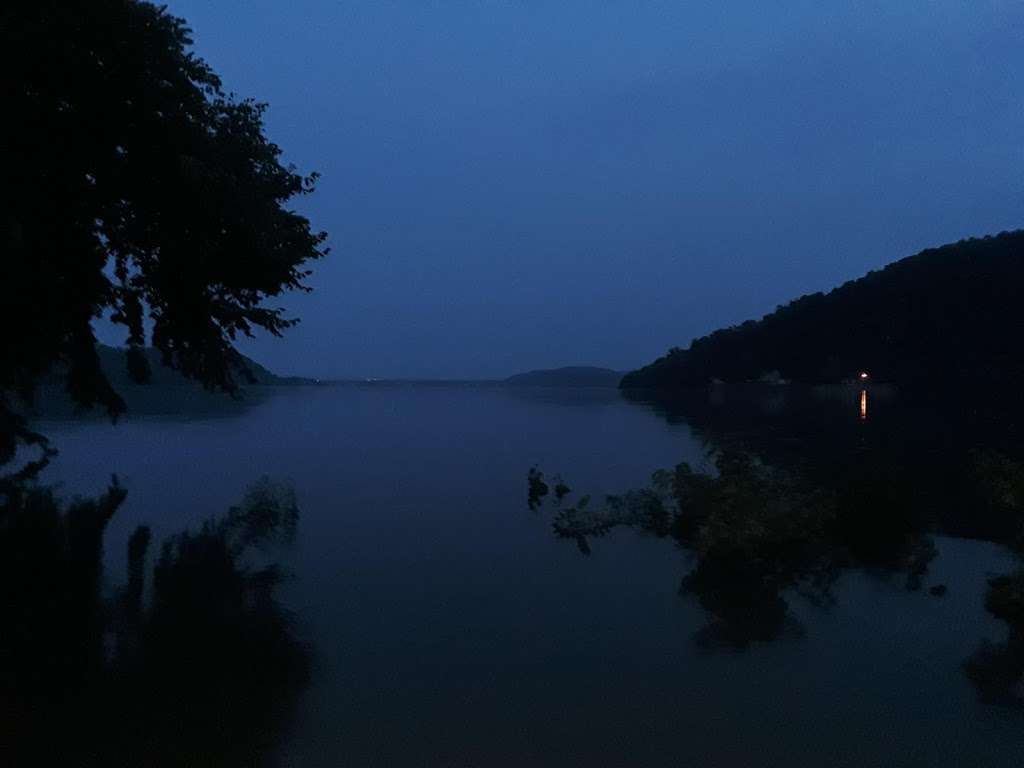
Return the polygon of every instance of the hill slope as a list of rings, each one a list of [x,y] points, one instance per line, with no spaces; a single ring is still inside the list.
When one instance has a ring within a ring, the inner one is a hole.
[[[237,353],[237,366],[245,366],[251,377],[236,366],[238,380],[243,389],[241,397],[233,398],[225,392],[207,390],[199,383],[164,365],[157,350],[150,348],[142,350],[151,369],[148,383],[138,384],[128,374],[125,350],[98,344],[97,351],[101,366],[114,389],[124,399],[129,415],[177,414],[183,416],[202,414],[240,412],[247,404],[260,399],[259,389],[265,385],[282,385],[310,383],[307,379],[278,376],[241,354]],[[67,395],[62,371],[56,370],[43,380],[29,409],[30,416],[49,418],[107,418],[104,409],[84,410]]]
[[[1024,281],[1024,229],[930,249],[898,261],[828,292],[804,296],[763,317],[694,340],[688,349],[673,349],[665,356],[623,378],[621,387],[670,389],[707,383],[711,380],[751,381],[776,370],[784,379],[813,383],[838,381],[868,370],[875,380],[909,383],[938,380],[1018,384],[1024,374],[1024,312],[1020,306]]]
[[[153,348],[146,348],[142,350],[149,365],[150,379],[146,385],[135,384],[128,374],[124,349],[98,344],[97,349],[102,369],[116,391],[120,391],[140,386],[160,387],[165,386],[190,386],[201,388],[200,384],[184,376],[178,371],[163,364],[159,351]],[[280,384],[292,381],[278,376],[256,362],[240,353],[235,353],[238,363],[236,367],[239,383],[244,384]],[[251,378],[243,372],[241,365],[249,371]]]

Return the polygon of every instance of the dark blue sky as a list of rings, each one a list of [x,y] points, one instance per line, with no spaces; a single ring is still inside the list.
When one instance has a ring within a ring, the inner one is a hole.
[[[267,131],[299,168],[323,173],[318,193],[301,207],[331,237],[332,255],[316,267],[313,295],[287,297],[283,303],[304,321],[286,337],[245,344],[244,350],[281,372],[331,376],[491,377],[531,368],[584,363],[631,369],[714,328],[758,316],[802,293],[824,289],[930,245],[1024,225],[1024,4],[1017,0],[790,2],[458,0],[171,0],[169,9],[192,22],[197,48],[236,93],[270,102]]]

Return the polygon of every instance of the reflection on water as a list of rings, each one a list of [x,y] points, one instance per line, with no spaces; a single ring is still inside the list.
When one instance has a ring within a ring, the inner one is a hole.
[[[1024,706],[1024,568],[1011,574],[991,579],[986,597],[986,606],[991,613],[1008,624],[1007,640],[998,644],[984,639],[965,664],[967,673],[976,685],[983,700],[992,703],[1020,707]]]
[[[707,625],[696,634],[701,645],[745,649],[753,642],[803,634],[799,622],[791,615],[785,593],[791,592],[821,607],[834,602],[832,588],[842,572],[852,567],[869,568],[902,576],[907,589],[918,590],[937,551],[927,529],[919,525],[908,504],[908,494],[897,477],[857,466],[835,487],[820,486],[810,479],[762,464],[749,454],[726,451],[717,454],[713,472],[696,471],[685,461],[672,470],[655,472],[649,487],[606,498],[605,503],[593,503],[588,495],[566,506],[557,504],[552,523],[557,536],[574,540],[584,554],[591,554],[590,538],[603,537],[616,527],[630,527],[660,538],[669,537],[695,557],[695,567],[682,579],[681,594],[696,596],[708,615]],[[534,469],[529,479],[533,485],[544,484],[542,473]]]
[[[303,517],[294,544],[266,559],[255,547],[240,568],[215,568],[232,588],[213,591],[231,606],[264,604],[258,576],[274,560],[295,574],[271,593],[288,636],[309,639],[317,666],[300,694],[274,685],[257,695],[231,679],[213,696],[200,685],[190,703],[255,700],[259,711],[196,749],[195,765],[245,762],[231,747],[279,765],[763,765],[1019,765],[1024,739],[1021,715],[985,701],[1013,701],[1020,644],[1010,629],[1014,588],[1001,588],[987,611],[988,579],[1015,572],[1010,543],[1021,531],[1022,457],[1011,418],[983,430],[972,412],[944,413],[872,383],[870,420],[857,418],[860,386],[814,392],[779,385],[763,396],[726,387],[681,403],[637,403],[610,391],[504,391],[496,387],[328,387],[280,393],[233,419],[178,421],[143,420],[48,429],[61,452],[45,481],[62,483],[61,495],[98,495],[97,478],[116,470],[130,493],[107,526],[106,593],[98,608],[117,621],[102,646],[119,658],[166,658],[174,649],[129,628],[190,624],[167,617],[155,625],[153,566],[162,540],[173,540],[167,595],[190,594],[196,582],[181,574],[198,561],[225,564],[224,547],[202,536],[203,519],[230,506],[254,476],[292,478]],[[280,673],[289,654],[241,653],[251,671]],[[122,697],[98,732],[110,735],[123,710],[146,709],[147,695]],[[150,730],[157,755],[182,739],[169,726]],[[141,522],[151,526],[150,546],[131,536]],[[139,586],[138,551],[150,551]],[[170,667],[187,681],[190,663]],[[176,537],[182,527],[193,530],[187,545]],[[536,467],[524,498],[523,474]],[[200,640],[184,638],[191,656]],[[240,626],[259,626],[256,612]]]
[[[195,531],[184,531],[164,541],[152,569],[152,585],[147,599],[149,528],[141,525],[129,539],[127,581],[109,597],[104,596],[100,580],[103,529],[127,496],[117,482],[97,501],[77,500],[66,506],[48,489],[9,483],[2,490],[0,545],[0,591],[6,628],[0,639],[0,698],[4,716],[0,744],[16,765],[253,765],[284,724],[287,706],[307,679],[307,659],[275,597],[283,572],[265,556],[272,544],[291,538],[298,517],[292,491],[263,480],[251,487],[240,504]]]
[[[781,447],[775,434],[781,408],[778,391],[746,390],[730,400],[720,386],[713,388],[709,402],[720,409],[728,404],[734,421],[726,425],[706,417],[699,425],[715,467],[699,472],[686,462],[654,474],[650,485],[594,504],[588,495],[574,503],[556,504],[552,524],[557,536],[574,540],[583,554],[592,554],[590,540],[623,526],[673,540],[692,555],[694,566],[682,580],[681,594],[695,596],[707,615],[707,624],[695,634],[700,645],[745,649],[753,642],[804,636],[804,628],[790,610],[788,598],[796,595],[820,607],[835,603],[833,587],[846,570],[871,569],[901,575],[908,590],[919,591],[938,552],[932,536],[964,527],[958,516],[992,522],[981,525],[989,538],[1024,556],[1024,462],[992,449],[975,447],[989,436],[992,425],[953,421],[958,440],[909,455],[889,440],[909,425],[896,417],[881,429],[880,441],[847,443],[841,430],[830,429],[826,419],[799,424],[801,443],[796,451],[791,438]],[[985,641],[964,665],[983,700],[1024,707],[1024,570],[991,581],[985,604],[991,613],[1009,624],[1009,641],[996,645]],[[699,408],[700,394],[693,401],[676,403],[691,419]],[[859,420],[867,420],[867,389],[859,390]],[[530,485],[545,488],[542,471],[530,469]],[[946,596],[949,586],[935,582],[928,591],[934,597]],[[926,492],[931,487],[956,490],[955,494],[939,496]],[[746,429],[737,430],[736,413],[747,417]],[[543,503],[543,494],[531,497],[531,510]]]

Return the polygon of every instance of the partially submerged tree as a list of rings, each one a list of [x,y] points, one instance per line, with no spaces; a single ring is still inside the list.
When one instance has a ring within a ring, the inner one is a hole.
[[[99,367],[93,322],[103,316],[124,327],[130,348],[153,344],[167,363],[211,387],[235,390],[239,371],[232,341],[259,328],[276,335],[296,322],[264,301],[288,291],[306,290],[307,263],[326,254],[325,234],[312,229],[308,220],[288,207],[289,201],[312,191],[317,174],[303,176],[281,162],[281,150],[263,134],[264,104],[226,94],[216,73],[191,51],[190,28],[163,8],[138,0],[16,0],[0,9],[0,48],[3,52],[5,120],[0,122],[5,178],[0,218],[0,465],[11,459],[19,441],[45,444],[12,411],[14,397],[29,401],[40,378],[57,365],[65,372],[68,391],[78,402],[118,413],[125,407]],[[148,375],[142,355],[129,355],[128,370],[135,380]]]

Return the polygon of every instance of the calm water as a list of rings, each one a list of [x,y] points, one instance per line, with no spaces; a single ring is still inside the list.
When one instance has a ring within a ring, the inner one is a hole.
[[[1020,766],[1024,760],[1024,713],[981,703],[961,666],[983,638],[1004,640],[1007,627],[984,611],[986,577],[1013,569],[1014,559],[995,544],[941,536],[924,585],[948,584],[944,598],[906,589],[899,577],[853,569],[835,586],[836,603],[825,607],[792,597],[790,607],[805,636],[754,644],[745,651],[710,651],[693,641],[707,619],[694,597],[680,596],[680,581],[693,566],[691,556],[671,543],[623,529],[593,542],[590,557],[552,534],[550,513],[526,509],[526,472],[533,465],[562,474],[573,488],[600,495],[645,485],[652,471],[684,460],[705,467],[705,449],[686,423],[606,390],[511,390],[450,386],[342,386],[282,390],[236,415],[192,421],[144,418],[122,423],[48,423],[44,427],[62,453],[46,477],[70,493],[95,494],[115,472],[130,494],[107,534],[109,580],[122,580],[125,540],[137,523],[151,524],[156,540],[225,510],[260,475],[294,482],[301,511],[297,541],[285,561],[293,576],[282,596],[315,656],[313,682],[299,702],[269,762],[288,766],[757,765]],[[836,403],[856,423],[859,401]]]

